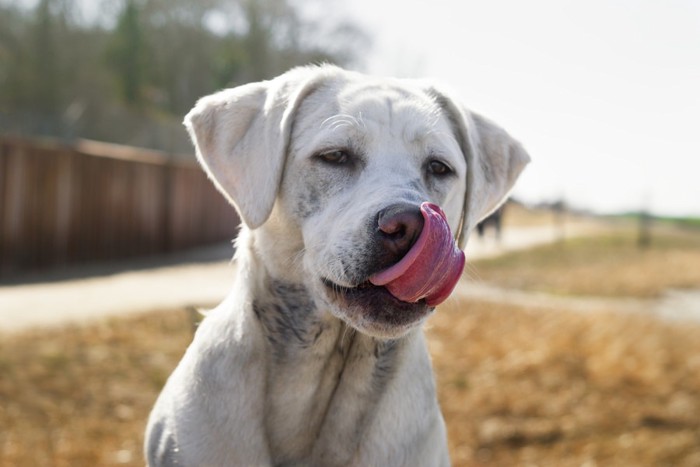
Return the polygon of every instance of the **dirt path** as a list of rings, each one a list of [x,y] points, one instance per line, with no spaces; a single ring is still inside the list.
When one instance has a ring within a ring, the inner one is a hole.
[[[502,288],[488,283],[468,281],[460,284],[449,300],[464,301],[471,301],[475,300],[489,302],[502,303],[537,308],[544,308],[577,312],[612,311],[627,313],[641,313],[653,315],[666,321],[685,322],[691,321],[700,323],[700,290],[668,290],[662,297],[646,299],[630,297],[596,297],[588,296],[584,297],[564,296]]]
[[[48,276],[32,283],[0,286],[0,332],[15,332],[26,328],[52,326],[68,323],[80,323],[111,316],[187,306],[211,307],[220,302],[230,289],[236,269],[229,259],[233,252],[230,245],[226,244],[213,248],[155,260],[147,264],[137,261],[120,265],[121,272],[109,267],[101,271],[93,271],[99,275],[85,278],[69,279],[64,277]],[[492,239],[471,238],[467,249],[468,261],[555,241],[558,233],[550,227],[512,227],[504,231],[501,243]],[[457,297],[489,297],[518,301],[536,299],[529,296],[518,296],[516,292],[490,289],[466,283],[458,287]],[[576,229],[575,235],[588,234],[591,229]],[[566,236],[574,235],[571,230]]]
[[[84,322],[111,316],[186,306],[209,306],[217,303],[225,296],[233,281],[235,270],[229,259],[234,252],[230,244],[222,244],[214,247],[192,251],[184,254],[94,267],[73,269],[65,273],[66,277],[57,276],[54,272],[46,277],[33,278],[32,283],[0,286],[0,332],[13,332],[32,327],[43,327]]]

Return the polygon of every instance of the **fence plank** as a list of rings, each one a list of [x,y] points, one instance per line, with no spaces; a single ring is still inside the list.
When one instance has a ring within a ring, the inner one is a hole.
[[[131,256],[155,254],[231,239],[235,236],[239,221],[235,211],[216,190],[196,163],[172,163],[167,155],[158,152],[94,142],[84,141],[69,145],[43,140],[31,140],[5,137],[0,139],[0,279],[20,272],[71,264],[124,258]]]

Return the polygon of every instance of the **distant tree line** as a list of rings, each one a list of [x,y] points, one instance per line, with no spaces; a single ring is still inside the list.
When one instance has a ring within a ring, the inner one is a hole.
[[[369,38],[356,25],[332,18],[333,2],[318,0],[302,3],[291,0],[59,0],[24,1],[0,0],[0,131],[68,138],[83,137],[144,146],[174,152],[190,152],[190,146],[180,124],[183,115],[198,98],[215,90],[251,81],[269,78],[293,66],[316,62],[330,62],[352,67],[369,46]],[[315,20],[305,12],[323,11],[323,18]]]

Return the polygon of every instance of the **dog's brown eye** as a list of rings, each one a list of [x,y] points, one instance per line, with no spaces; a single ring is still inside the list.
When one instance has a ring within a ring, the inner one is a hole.
[[[318,158],[327,163],[337,165],[341,165],[345,164],[349,161],[350,157],[346,151],[340,150],[336,150],[325,153],[319,154]]]
[[[428,170],[431,174],[438,175],[446,175],[451,173],[452,171],[447,165],[437,160],[433,160],[428,163]]]

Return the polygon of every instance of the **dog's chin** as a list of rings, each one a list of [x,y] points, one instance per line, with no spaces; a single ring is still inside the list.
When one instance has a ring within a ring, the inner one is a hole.
[[[424,321],[426,317],[432,313],[434,308],[427,305],[424,300],[414,303],[404,302],[394,297],[385,287],[375,286],[367,281],[355,287],[344,287],[325,279],[321,279],[323,293],[332,313],[362,333],[375,337],[385,339],[391,339],[401,337]]]

